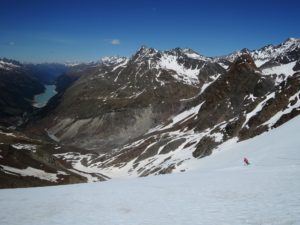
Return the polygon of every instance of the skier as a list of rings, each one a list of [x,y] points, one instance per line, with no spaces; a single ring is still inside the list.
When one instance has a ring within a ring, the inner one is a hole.
[[[250,165],[250,164],[249,160],[245,157],[244,158],[244,162],[246,166]]]

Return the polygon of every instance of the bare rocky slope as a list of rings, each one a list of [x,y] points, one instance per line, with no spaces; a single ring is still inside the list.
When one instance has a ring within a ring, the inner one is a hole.
[[[28,124],[25,130],[27,136],[40,140],[49,147],[45,152],[65,166],[63,171],[73,178],[64,178],[61,183],[103,180],[116,177],[145,176],[152,174],[161,174],[189,170],[188,161],[209,155],[221,144],[233,138],[245,140],[277,127],[300,113],[300,75],[299,71],[300,39],[289,39],[277,46],[270,45],[254,51],[245,49],[227,56],[210,58],[200,55],[192,50],[178,48],[163,52],[152,48],[142,47],[131,58],[119,57],[107,57],[98,62],[79,66],[57,80],[57,85],[61,90],[44,109],[43,113]],[[0,164],[10,166],[7,162],[3,163],[0,157]],[[60,169],[55,166],[57,176]],[[46,134],[53,140],[45,139]]]
[[[13,60],[3,59],[0,58],[0,124],[7,125],[13,124],[16,120],[16,117],[22,117],[25,112],[29,112],[33,111],[32,103],[34,95],[38,94],[44,91],[44,86],[25,66],[18,62]]]

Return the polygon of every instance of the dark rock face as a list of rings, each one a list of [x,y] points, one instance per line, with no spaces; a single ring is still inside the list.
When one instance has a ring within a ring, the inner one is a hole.
[[[218,144],[212,138],[208,137],[205,137],[200,140],[200,141],[197,145],[197,146],[196,150],[192,153],[194,158],[201,158],[210,155],[212,153],[212,149],[214,149]]]
[[[159,154],[166,154],[177,149],[178,147],[184,143],[185,143],[185,139],[183,137],[182,139],[178,139],[173,141],[168,142],[162,149]]]
[[[274,93],[273,97],[268,100],[264,105],[261,110],[248,121],[247,125],[240,133],[240,139],[243,140],[258,135],[267,130],[267,126],[261,126],[265,123],[272,117],[297,103],[299,96],[296,95],[300,90],[300,79],[299,73],[295,73],[294,75],[290,77],[279,85]],[[290,112],[284,113],[279,117],[277,122],[271,125],[271,129],[279,126],[298,115],[299,113],[299,108],[295,108]]]
[[[300,60],[297,60],[297,62],[294,68],[292,69],[295,71],[300,71]]]
[[[203,101],[206,100],[198,114],[199,119],[197,129],[202,132],[205,129],[210,128],[223,121],[228,121],[224,131],[226,139],[238,136],[240,140],[244,140],[260,134],[266,131],[270,128],[277,127],[290,119],[298,115],[298,109],[294,109],[289,113],[284,114],[277,122],[269,127],[264,124],[278,113],[288,108],[297,102],[297,97],[291,100],[292,97],[299,92],[299,84],[298,75],[296,74],[288,78],[278,86],[275,87],[271,77],[261,75],[250,55],[243,55],[236,59],[234,63],[229,68],[228,73],[223,76],[207,89],[204,95]],[[206,154],[210,154],[212,149],[216,147],[219,143],[215,143],[209,138],[203,138],[199,143],[197,149],[192,153],[196,157],[200,157]],[[262,105],[262,109],[255,114],[247,121],[245,121],[245,115],[255,109],[260,103],[266,101]],[[251,95],[256,99],[251,101],[247,100],[248,95]],[[267,99],[266,96],[271,94],[272,92],[275,97]],[[229,120],[233,118],[238,118],[232,122]]]
[[[247,101],[247,96],[252,95],[257,98],[261,98],[268,92],[272,90],[274,86],[274,82],[270,78],[262,76],[256,66],[252,58],[249,54],[241,54],[229,68],[228,72],[221,77],[210,86],[206,90],[201,97],[204,102],[198,114],[197,126],[196,130],[200,132],[215,126],[227,120],[227,124],[224,131],[221,131],[224,135],[225,140],[233,137],[238,133],[244,119],[243,112],[249,110],[254,103],[248,100]],[[196,149],[193,153],[193,157],[202,157],[211,154],[212,150],[219,144],[209,137],[204,137],[198,144]],[[237,118],[231,122],[229,121],[233,118]]]
[[[246,53],[243,53],[243,54],[236,58],[232,65],[229,68],[229,73],[233,73],[235,74],[239,73],[243,74],[251,72],[255,72],[258,70],[255,63],[250,54]]]
[[[245,97],[251,94],[255,97],[263,97],[268,91],[272,90],[274,84],[270,78],[264,77],[258,71],[250,55],[244,55],[238,57],[238,58],[230,67],[228,72],[221,77],[205,90],[202,96],[203,101],[205,101],[198,114],[200,119],[198,121],[198,130],[203,130],[225,120],[228,120],[237,116],[246,109],[245,101]]]

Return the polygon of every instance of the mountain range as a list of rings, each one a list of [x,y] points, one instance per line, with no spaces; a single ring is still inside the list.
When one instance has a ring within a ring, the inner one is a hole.
[[[193,169],[195,164],[201,165],[201,158],[208,156],[218,149],[220,145],[233,141],[240,142],[257,136],[280,126],[300,114],[300,39],[290,38],[278,45],[269,45],[256,50],[243,49],[228,55],[219,57],[207,57],[187,48],[179,48],[163,51],[143,46],[129,58],[125,57],[106,57],[94,63],[71,65],[26,65],[15,61],[4,59],[0,59],[0,120],[1,124],[0,141],[0,187],[21,187],[101,181],[113,178],[145,176],[187,171]],[[44,108],[35,108],[32,104],[34,96],[43,92],[45,84],[55,84],[57,93]]]

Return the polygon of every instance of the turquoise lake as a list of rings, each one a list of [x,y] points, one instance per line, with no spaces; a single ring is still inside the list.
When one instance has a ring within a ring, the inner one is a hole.
[[[51,98],[55,95],[57,94],[56,89],[55,91],[56,87],[55,85],[45,85],[46,90],[45,91],[45,92],[38,95],[35,95],[34,100],[34,104],[32,105],[38,108],[41,108],[45,106],[49,100]]]

